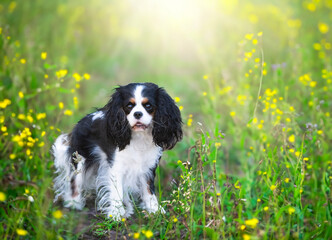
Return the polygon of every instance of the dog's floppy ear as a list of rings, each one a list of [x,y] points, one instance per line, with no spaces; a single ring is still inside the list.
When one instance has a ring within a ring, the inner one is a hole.
[[[120,151],[124,149],[130,142],[131,136],[131,132],[130,125],[128,121],[125,113],[122,106],[122,99],[120,91],[119,93],[119,88],[117,88],[115,93],[112,96],[110,100],[105,107],[106,109],[106,126],[107,136],[112,139],[113,142],[118,146]]]
[[[182,140],[182,123],[180,111],[176,105],[174,101],[166,92],[163,88],[158,88],[156,96],[157,98],[157,102],[156,104],[157,108],[155,112],[154,119],[154,125],[152,133],[154,142],[165,150],[172,149],[178,141]]]

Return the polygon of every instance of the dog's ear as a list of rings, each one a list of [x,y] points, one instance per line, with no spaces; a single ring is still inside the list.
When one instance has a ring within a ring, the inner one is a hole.
[[[168,95],[164,89],[158,87],[156,96],[157,100],[156,106],[157,106],[154,117],[154,124],[152,133],[154,142],[165,150],[172,149],[178,141],[182,140],[182,123],[180,111],[176,105],[173,99]]]
[[[130,125],[128,121],[125,113],[122,106],[123,100],[119,91],[119,88],[117,88],[115,93],[112,96],[110,100],[105,107],[106,109],[106,126],[107,136],[118,146],[120,151],[124,149],[130,142],[131,136],[131,132]]]

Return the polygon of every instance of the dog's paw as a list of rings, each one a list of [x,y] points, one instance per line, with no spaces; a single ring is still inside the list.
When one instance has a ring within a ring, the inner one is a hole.
[[[64,202],[64,207],[73,209],[82,210],[84,208],[85,204],[85,202],[81,200],[67,200],[65,201]]]
[[[111,206],[107,212],[107,217],[111,218],[115,221],[119,221],[123,218],[122,217],[126,216],[126,211],[123,205],[115,205]]]
[[[150,213],[155,213],[159,212],[163,214],[167,213],[166,212],[163,208],[163,207],[159,205],[157,198],[154,195],[152,196],[148,199],[145,201],[144,208]]]

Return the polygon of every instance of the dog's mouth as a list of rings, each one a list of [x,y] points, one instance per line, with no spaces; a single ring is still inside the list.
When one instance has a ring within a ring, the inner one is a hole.
[[[138,131],[143,131],[147,129],[148,127],[148,126],[140,122],[137,122],[132,128],[133,130]]]

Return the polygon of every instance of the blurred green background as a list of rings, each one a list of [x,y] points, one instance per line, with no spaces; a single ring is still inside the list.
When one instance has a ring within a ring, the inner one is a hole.
[[[152,238],[146,231],[150,231],[155,238],[168,239],[216,239],[220,238],[235,239],[328,239],[331,235],[331,152],[332,126],[331,122],[332,88],[331,44],[332,40],[332,0],[219,0],[204,1],[194,0],[146,0],[136,1],[95,0],[11,1],[1,0],[0,5],[0,114],[1,182],[0,193],[1,215],[0,235],[10,239],[51,239],[97,237],[113,238],[119,234],[131,238]],[[54,175],[52,158],[48,149],[61,132],[69,132],[76,122],[85,115],[106,104],[115,87],[132,82],[153,82],[165,88],[181,109],[184,125],[184,139],[175,149],[164,154],[157,180],[159,196],[168,210],[167,215],[148,218],[141,214],[134,220],[120,225],[101,218],[88,217],[88,222],[79,227],[74,223],[82,216],[53,204],[52,179]],[[177,183],[176,187],[170,183],[173,178]],[[191,162],[191,168],[184,163]]]

